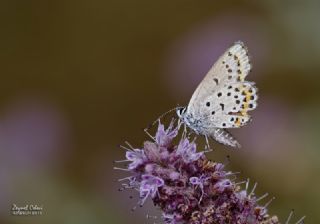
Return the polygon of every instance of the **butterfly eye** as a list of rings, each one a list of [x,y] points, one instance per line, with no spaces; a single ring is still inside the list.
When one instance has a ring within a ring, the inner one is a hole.
[[[180,116],[185,112],[185,108],[180,108],[177,110],[177,114]]]

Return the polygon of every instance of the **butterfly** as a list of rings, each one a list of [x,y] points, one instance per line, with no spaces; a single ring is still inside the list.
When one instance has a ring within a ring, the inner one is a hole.
[[[176,112],[181,121],[188,127],[193,130],[196,134],[205,136],[208,145],[208,138],[212,138],[218,142],[231,147],[239,148],[240,144],[225,128],[240,128],[252,120],[248,112],[254,110],[257,106],[257,89],[254,82],[250,82],[245,80],[252,67],[246,46],[242,42],[238,41],[233,44],[214,64],[199,85],[193,94],[187,106],[176,108]]]

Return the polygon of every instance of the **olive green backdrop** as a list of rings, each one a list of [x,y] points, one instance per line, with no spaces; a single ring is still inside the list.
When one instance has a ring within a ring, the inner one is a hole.
[[[231,155],[231,164],[226,168],[241,172],[239,179],[250,177],[251,183],[258,182],[257,194],[267,192],[277,198],[270,207],[271,213],[276,214],[284,221],[293,207],[297,218],[307,214],[307,223],[319,223],[320,189],[319,169],[320,159],[319,139],[320,127],[319,106],[320,86],[320,2],[315,0],[293,1],[260,0],[252,1],[179,0],[167,1],[115,1],[101,0],[83,1],[67,0],[35,1],[2,0],[0,4],[0,202],[0,223],[64,223],[68,224],[93,223],[151,223],[155,220],[145,220],[146,214],[159,215],[150,202],[133,213],[129,212],[138,200],[136,192],[118,192],[118,179],[126,176],[125,172],[114,171],[112,161],[124,159],[124,151],[116,146],[127,140],[138,147],[147,139],[142,129],[155,120],[158,115],[178,105],[186,105],[192,93],[211,65],[223,51],[235,41],[240,40],[245,42],[252,56],[253,70],[247,78],[256,82],[259,89],[259,108],[253,113],[253,122],[246,127],[233,132],[244,147],[237,152],[212,143],[216,150],[208,156],[213,159],[223,161],[226,155]],[[43,207],[43,215],[34,217],[13,216],[10,211],[13,204],[19,205],[36,204]]]

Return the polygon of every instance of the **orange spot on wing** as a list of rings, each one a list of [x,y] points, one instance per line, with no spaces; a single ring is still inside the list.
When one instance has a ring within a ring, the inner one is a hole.
[[[239,127],[241,123],[240,119],[238,118],[236,118],[235,123],[235,125]]]
[[[243,103],[243,108],[244,109],[240,110],[240,112],[243,116],[247,116],[248,115],[247,113],[249,106],[250,97],[252,96],[252,92],[251,94],[247,88],[246,90],[246,86],[243,86],[244,90],[243,91],[245,92],[245,96],[246,102]]]

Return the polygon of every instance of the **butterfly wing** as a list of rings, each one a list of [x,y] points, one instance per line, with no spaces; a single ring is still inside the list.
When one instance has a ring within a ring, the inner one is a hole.
[[[245,81],[245,77],[249,74],[251,67],[247,49],[242,42],[237,42],[227,50],[217,61],[212,67],[203,80],[199,85],[193,95],[190,101],[186,112],[190,114],[196,119],[202,120],[203,128],[209,129],[212,128],[232,128],[239,127],[246,124],[251,119],[247,112],[256,108],[257,90],[253,82],[249,82]]]
[[[205,117],[209,118],[211,124],[219,128],[235,128],[240,127],[246,124],[250,121],[250,116],[248,112],[255,109],[257,106],[257,90],[253,82],[248,82],[244,81],[244,82],[231,83],[226,85],[221,88],[215,93],[209,96],[205,100],[206,102],[210,102],[210,106],[203,106],[200,111]],[[209,113],[212,116],[208,116]]]

